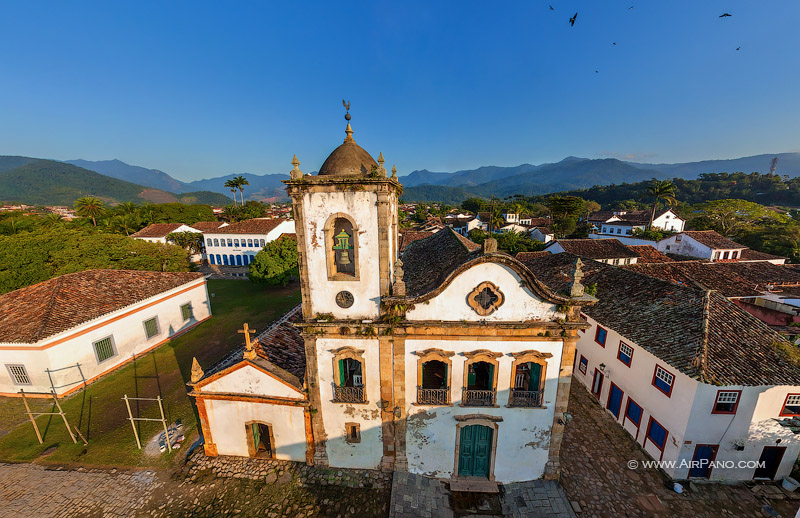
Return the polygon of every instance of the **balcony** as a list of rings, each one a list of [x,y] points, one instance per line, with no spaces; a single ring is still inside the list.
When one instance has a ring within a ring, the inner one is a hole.
[[[417,404],[422,405],[449,405],[449,395],[450,391],[449,387],[440,389],[429,389],[417,387]]]
[[[542,407],[543,391],[526,391],[512,388],[509,400],[509,406],[516,407]]]
[[[366,403],[365,395],[365,391],[363,386],[348,387],[346,386],[334,386],[334,402],[347,403]]]
[[[495,406],[496,396],[496,390],[484,390],[464,389],[462,393],[462,406],[483,407],[490,407]]]

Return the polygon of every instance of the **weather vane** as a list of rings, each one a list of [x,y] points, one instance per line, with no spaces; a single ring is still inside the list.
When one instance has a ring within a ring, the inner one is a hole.
[[[350,106],[350,102],[343,100],[342,102],[347,112],[345,116],[345,118],[347,121],[351,120],[351,117],[349,113]]]

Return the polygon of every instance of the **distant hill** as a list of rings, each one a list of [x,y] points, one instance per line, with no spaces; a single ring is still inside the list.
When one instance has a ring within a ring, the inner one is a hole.
[[[89,195],[95,196],[108,203],[130,202],[143,203],[161,203],[182,201],[186,203],[206,203],[218,205],[228,205],[232,201],[221,194],[208,192],[199,192],[185,193],[179,196],[169,192],[144,186],[103,175],[74,165],[56,161],[23,157],[0,157],[0,200],[35,205],[72,205],[77,198]]]
[[[73,160],[64,161],[67,163],[114,178],[174,193],[181,193],[199,189],[190,188],[184,183],[159,170],[126,164],[118,159],[101,161]]]
[[[714,160],[709,160],[697,162],[670,164],[651,164],[627,162],[636,167],[654,169],[667,174],[671,177],[690,179],[697,178],[701,173],[738,172],[749,173],[753,172],[768,173],[774,156],[779,158],[775,174],[793,177],[800,176],[800,153],[780,153],[778,154],[764,154],[734,159]]]

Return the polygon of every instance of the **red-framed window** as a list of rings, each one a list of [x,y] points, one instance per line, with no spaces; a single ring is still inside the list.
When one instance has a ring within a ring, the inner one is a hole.
[[[652,385],[669,397],[671,397],[671,393],[673,389],[674,385],[675,376],[660,366],[656,365],[653,376]]]
[[[588,323],[588,317],[582,313],[581,312],[580,317],[581,321],[584,323]],[[586,329],[580,329],[579,332],[584,333],[585,333]]]
[[[668,431],[656,420],[651,415],[648,425],[646,435],[646,440],[650,440],[659,450],[663,452],[668,436]]]
[[[718,390],[715,401],[714,407],[711,413],[714,414],[735,414],[737,409],[742,390]]]
[[[632,362],[633,350],[632,346],[620,341],[617,358],[623,363],[630,368]]]
[[[587,372],[588,365],[588,361],[585,356],[581,355],[579,363],[578,370],[584,374],[588,373]]]
[[[595,339],[596,343],[600,344],[601,346],[605,347],[607,336],[607,330],[598,325],[596,330]]]
[[[781,416],[800,416],[800,394],[788,394],[780,413]]]
[[[629,397],[627,401],[625,413],[625,418],[631,421],[638,429],[641,423],[641,419],[643,414],[643,409],[633,400]]]

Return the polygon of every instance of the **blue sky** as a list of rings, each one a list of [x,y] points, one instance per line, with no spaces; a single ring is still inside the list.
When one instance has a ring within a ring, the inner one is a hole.
[[[144,2],[38,2],[5,0],[0,18],[0,154],[62,159],[112,159],[163,170],[184,181],[239,172],[260,174],[289,172],[292,153],[297,153],[304,171],[314,171],[344,136],[342,98],[350,99],[356,140],[376,157],[379,151],[403,174],[422,168],[438,171],[556,161],[570,155],[594,158],[611,156],[651,162],[688,161],[800,150],[800,1],[628,1],[410,2]],[[578,11],[574,28],[567,20]]]

